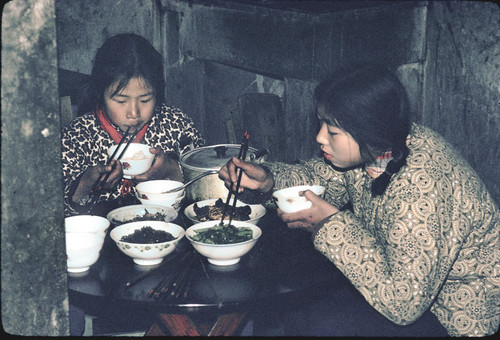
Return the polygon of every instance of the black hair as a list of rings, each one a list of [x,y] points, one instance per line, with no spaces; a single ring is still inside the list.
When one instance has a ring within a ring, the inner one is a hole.
[[[383,65],[371,64],[356,65],[342,67],[325,77],[317,86],[314,94],[315,110],[319,117],[328,124],[339,127],[350,134],[358,144],[362,158],[366,161],[372,161],[383,152],[391,150],[393,159],[388,164],[383,174],[375,179],[372,185],[372,194],[375,196],[383,193],[389,182],[392,175],[398,172],[402,166],[406,164],[406,158],[409,152],[406,143],[406,138],[409,132],[410,122],[410,109],[406,91],[396,75]]]
[[[156,103],[162,103],[164,100],[165,83],[163,71],[163,60],[161,54],[155,50],[148,40],[141,36],[134,34],[128,33],[126,34],[118,34],[106,40],[98,50],[94,59],[94,64],[86,91],[86,97],[83,102],[86,107],[92,110],[103,106],[104,102],[104,92],[109,86],[118,81],[118,87],[113,95],[117,93],[126,86],[132,77],[142,77],[152,88],[154,92]]]

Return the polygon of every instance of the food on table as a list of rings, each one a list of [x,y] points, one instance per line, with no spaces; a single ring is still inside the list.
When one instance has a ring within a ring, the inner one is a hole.
[[[202,222],[212,220],[221,220],[225,205],[223,201],[219,198],[215,203],[215,205],[207,205],[199,208],[195,202],[193,209],[196,215],[196,219]],[[248,205],[244,205],[246,206],[234,207],[232,214],[233,220],[245,221],[250,219],[251,207]],[[230,213],[230,207],[228,207],[228,211],[225,219],[229,219]]]
[[[128,157],[123,157],[122,160],[140,160],[148,158],[142,151],[138,151],[132,155]]]
[[[252,239],[253,235],[252,229],[248,227],[237,227],[233,225],[229,224],[225,225],[218,224],[212,227],[194,230],[196,234],[192,236],[192,239],[199,242],[210,244],[227,244],[238,243],[246,241]]]
[[[118,221],[120,220],[112,219],[113,223],[120,224],[138,221],[163,221],[168,217],[164,214],[160,212],[153,213],[149,213],[145,208],[146,213],[145,214],[141,216],[137,216],[131,219],[123,221]]]
[[[122,236],[123,237],[119,240],[123,242],[133,243],[146,244],[161,243],[170,241],[176,239],[171,233],[161,230],[156,230],[149,226],[145,226],[140,229],[136,230],[131,234]]]

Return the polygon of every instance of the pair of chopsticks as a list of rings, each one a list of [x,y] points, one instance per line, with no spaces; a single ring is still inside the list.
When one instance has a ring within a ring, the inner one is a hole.
[[[180,258],[159,283],[153,288],[148,291],[148,296],[153,296],[157,301],[166,297],[173,298],[186,297],[189,290],[192,277],[194,271],[192,269],[194,261],[196,258],[196,250],[191,251],[183,254],[182,258]]]
[[[125,286],[130,288],[150,275],[154,272],[158,271],[159,269],[164,267],[167,264],[180,257],[180,253],[174,253],[163,260],[163,262],[158,266],[151,269],[145,271],[125,283]]]
[[[101,173],[97,180],[94,183],[90,191],[92,195],[97,195],[101,191],[104,184],[106,182],[115,166],[113,168],[110,172],[105,173]],[[129,135],[130,126],[128,127],[126,132],[119,142],[117,147],[109,159],[106,165],[109,165],[115,157],[119,151],[121,146]],[[138,128],[130,137],[127,143],[119,155],[116,159],[118,162],[122,158],[125,153],[127,148],[134,139],[139,130]]]
[[[232,222],[234,209],[236,205],[237,200],[239,193],[239,189],[243,172],[239,167],[236,171],[239,171],[232,205],[229,211],[229,225]],[[238,159],[245,160],[248,149],[249,133],[245,131],[238,155]],[[224,219],[227,215],[229,204],[232,194],[230,189],[224,206],[224,209],[221,220],[220,225],[224,225]]]

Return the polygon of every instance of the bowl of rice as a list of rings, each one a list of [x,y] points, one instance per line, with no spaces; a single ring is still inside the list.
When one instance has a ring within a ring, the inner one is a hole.
[[[149,152],[149,150],[151,147],[147,145],[139,143],[130,143],[126,149],[124,154],[120,160],[122,167],[124,176],[122,177],[129,179],[133,176],[145,173],[151,166],[153,162],[155,155]],[[115,145],[108,149],[108,156],[111,157],[115,151],[118,146]],[[118,157],[126,146],[126,144],[122,144],[115,157]]]

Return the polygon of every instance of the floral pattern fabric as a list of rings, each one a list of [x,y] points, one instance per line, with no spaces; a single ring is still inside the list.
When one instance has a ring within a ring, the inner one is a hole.
[[[86,213],[88,209],[85,204],[80,205],[72,202],[71,198],[80,177],[89,167],[106,163],[108,159],[107,150],[116,143],[101,126],[94,113],[89,113],[78,117],[62,129],[62,161],[64,185],[64,198],[65,212],[66,216],[82,213]],[[165,153],[174,153],[177,158],[184,153],[194,148],[204,145],[204,140],[190,118],[177,108],[168,107],[164,104],[156,108],[142,142],[152,147],[161,147]],[[124,179],[113,191],[105,191],[97,198],[96,203],[119,198],[122,188]],[[133,186],[128,195],[135,195],[135,190]]]
[[[342,172],[336,171],[321,159],[313,159],[298,165],[279,163],[266,163],[275,178],[275,189],[304,184],[319,184],[326,187],[325,199],[340,208],[350,201],[353,209],[343,210],[333,216],[319,228],[314,236],[315,247],[335,264],[362,294],[372,306],[390,320],[401,325],[410,324],[430,308],[451,336],[482,336],[494,334],[498,330],[500,319],[499,307],[500,295],[500,245],[499,236],[500,216],[498,207],[473,169],[440,135],[425,127],[413,123],[407,144],[410,150],[407,163],[392,179],[383,195],[372,197],[371,192],[372,179],[363,168]]]

